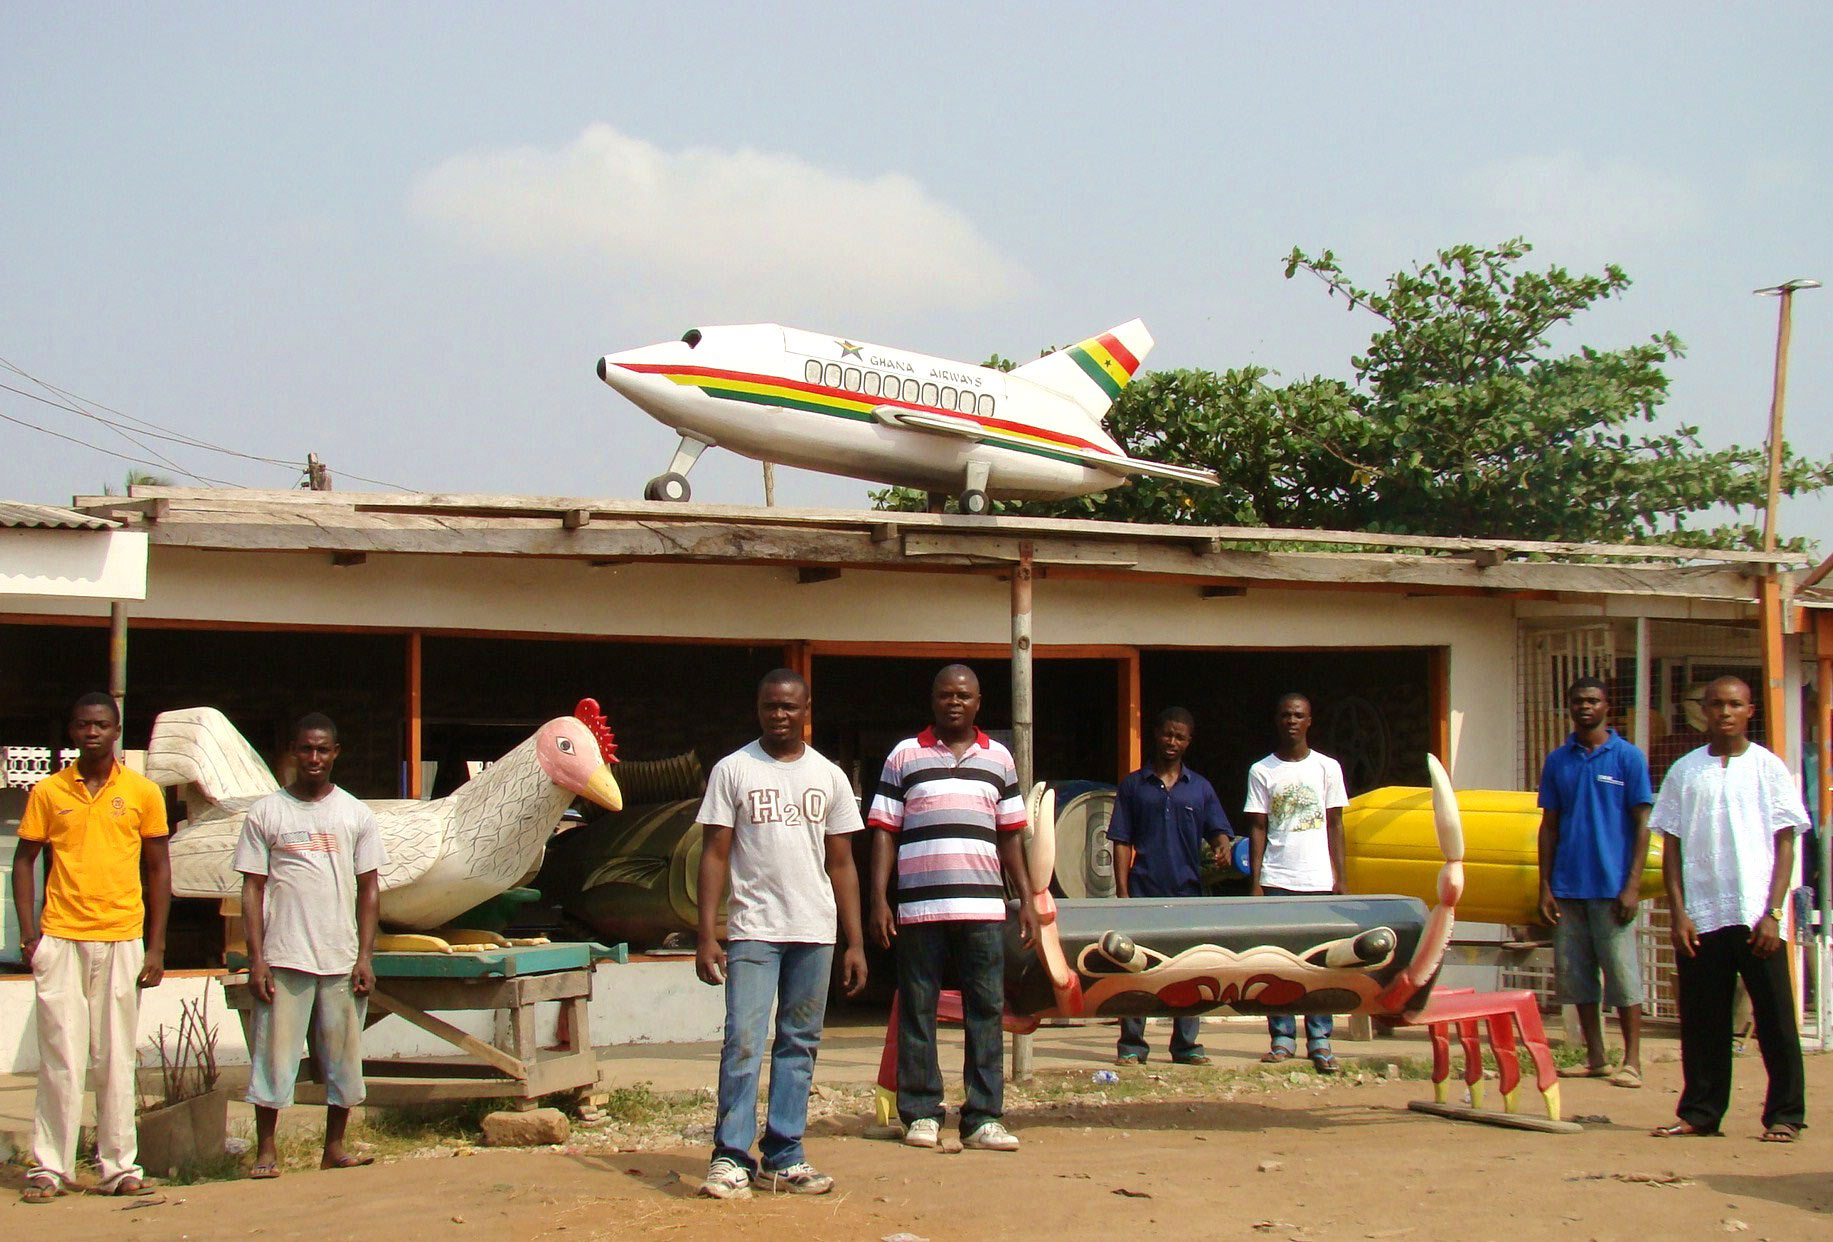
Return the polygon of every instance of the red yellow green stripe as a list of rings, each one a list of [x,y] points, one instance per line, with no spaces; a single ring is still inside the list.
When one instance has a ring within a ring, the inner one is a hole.
[[[999,419],[939,409],[884,397],[875,397],[779,377],[706,368],[674,368],[649,364],[625,364],[631,370],[661,375],[675,384],[699,388],[710,396],[751,404],[800,410],[866,422],[876,421],[875,409],[886,404],[976,422],[986,434],[986,440],[1006,447],[1077,464],[1087,464],[1061,451],[1069,448],[1112,454],[1112,449],[1074,436]]]
[[[1111,333],[1105,333],[1100,336],[1083,341],[1069,348],[1069,355],[1085,373],[1112,399],[1117,399],[1139,366],[1137,358]]]

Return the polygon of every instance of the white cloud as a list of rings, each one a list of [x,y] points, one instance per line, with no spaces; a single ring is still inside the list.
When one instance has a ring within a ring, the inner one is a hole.
[[[1486,235],[1525,235],[1539,249],[1566,258],[1614,257],[1619,248],[1649,242],[1667,241],[1686,234],[1701,225],[1707,213],[1696,194],[1683,182],[1643,166],[1622,162],[1593,163],[1569,153],[1549,156],[1517,156],[1481,165],[1462,178],[1462,198],[1488,227]]]
[[[867,180],[824,169],[793,155],[747,149],[728,151],[697,147],[671,152],[598,123],[564,146],[473,151],[447,160],[416,179],[409,208],[447,236],[491,254],[546,261],[565,268],[705,298],[738,311],[914,308],[979,306],[1011,296],[1029,285],[1024,273],[997,253],[963,213],[934,198],[908,176],[889,172]]]

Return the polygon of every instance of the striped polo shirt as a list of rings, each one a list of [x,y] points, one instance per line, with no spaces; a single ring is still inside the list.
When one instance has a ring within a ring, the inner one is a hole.
[[[1013,759],[1005,747],[977,730],[974,744],[958,760],[947,745],[939,742],[932,727],[898,744],[887,758],[878,789],[868,813],[868,825],[897,835],[897,919],[900,924],[953,921],[1002,921],[1006,916],[1004,883],[997,849],[998,833],[1022,830],[1027,820]]]

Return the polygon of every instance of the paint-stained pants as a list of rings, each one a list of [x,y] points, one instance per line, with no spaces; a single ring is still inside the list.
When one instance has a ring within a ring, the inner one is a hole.
[[[726,1020],[720,1067],[713,1157],[730,1159],[755,1173],[758,1165],[749,1151],[757,1132],[757,1104],[761,1064],[773,1006],[776,1016],[765,1130],[759,1148],[765,1170],[781,1170],[803,1161],[807,1106],[818,1045],[823,1027],[834,945],[735,940],[727,947]]]
[[[140,1178],[135,1121],[135,1072],[138,1014],[138,976],[145,958],[141,941],[75,941],[44,935],[32,957],[39,1062],[34,1121],[31,1177],[51,1177],[67,1183],[73,1180],[86,1074],[92,1076],[97,1096],[96,1129],[100,1187],[107,1192],[127,1177]]]
[[[292,1105],[301,1055],[309,1041],[325,1088],[327,1105],[343,1108],[357,1107],[367,1098],[361,1046],[368,998],[355,995],[351,974],[321,975],[278,967],[272,971],[276,991],[273,1002],[256,1002],[253,1008],[250,1084],[244,1099],[252,1105],[280,1110]]]

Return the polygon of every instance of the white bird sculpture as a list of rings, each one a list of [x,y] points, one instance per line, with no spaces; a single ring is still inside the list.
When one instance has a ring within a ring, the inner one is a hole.
[[[381,921],[387,926],[409,930],[433,929],[513,886],[537,865],[561,813],[577,794],[616,812],[623,798],[610,769],[617,747],[595,701],[586,699],[569,715],[547,721],[530,737],[450,795],[434,801],[373,800],[366,803],[374,813],[389,860],[379,873]],[[172,893],[183,897],[224,898],[240,895],[241,881],[231,862],[249,806],[279,787],[267,765],[218,709],[194,707],[157,716],[146,754],[146,775],[159,785],[186,785],[187,819],[171,837]]]

